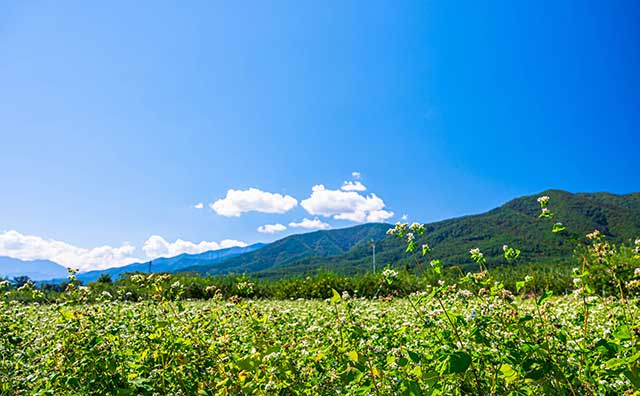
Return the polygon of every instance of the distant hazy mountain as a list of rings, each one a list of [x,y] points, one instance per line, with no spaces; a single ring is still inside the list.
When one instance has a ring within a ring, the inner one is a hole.
[[[63,266],[48,260],[39,260],[27,261],[8,257],[0,256],[0,278],[4,278],[11,279],[18,276],[27,276],[33,280],[41,280],[64,277],[67,277],[67,270]]]
[[[535,195],[518,198],[486,213],[427,224],[427,233],[417,241],[419,246],[427,242],[433,250],[428,259],[437,258],[449,265],[473,265],[468,253],[471,248],[479,247],[492,264],[505,263],[501,250],[504,244],[516,247],[522,251],[520,262],[567,262],[571,260],[574,246],[565,235],[551,233],[552,224],[558,220],[567,226],[567,231],[581,236],[595,229],[605,233],[610,240],[619,243],[640,237],[640,193],[621,195],[606,193],[581,193],[575,194],[559,190],[548,190]],[[290,236],[268,245],[259,251],[242,255],[210,265],[194,267],[183,269],[208,274],[237,273],[246,272],[268,277],[278,277],[311,273],[321,268],[347,274],[369,271],[371,267],[371,248],[367,242],[371,238],[376,240],[377,265],[379,269],[387,264],[412,267],[414,262],[405,252],[405,246],[395,239],[386,236],[385,231],[391,226],[382,224],[367,224],[355,227]],[[550,207],[555,214],[555,219],[538,219],[540,208],[535,198],[542,195],[551,196]]]
[[[388,224],[372,223],[342,229],[319,231],[289,236],[269,244],[257,251],[240,255],[217,263],[187,267],[181,271],[188,272],[195,272],[210,275],[229,273],[254,273],[287,266],[292,263],[312,257],[334,257],[341,256],[357,246],[365,248],[370,240],[378,240],[386,237],[386,230],[390,227]]]
[[[234,247],[210,251],[198,254],[182,254],[174,257],[166,258],[159,258],[152,261],[150,266],[149,262],[139,263],[135,263],[120,267],[91,271],[77,274],[77,278],[81,281],[85,283],[96,281],[102,274],[109,274],[114,281],[123,273],[140,271],[141,272],[148,272],[150,268],[152,272],[175,272],[187,267],[196,265],[213,264],[225,259],[245,253],[252,252],[265,246],[265,244],[259,243],[244,247]]]

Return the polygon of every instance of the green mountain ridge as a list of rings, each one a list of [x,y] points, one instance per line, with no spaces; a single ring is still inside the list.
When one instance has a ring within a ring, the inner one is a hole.
[[[587,233],[597,229],[606,234],[609,239],[617,243],[626,242],[640,235],[640,193],[620,195],[608,193],[571,193],[560,190],[549,190],[536,194],[515,199],[485,213],[467,216],[426,224],[426,234],[417,240],[418,244],[428,243],[433,249],[426,260],[439,259],[446,265],[472,266],[468,250],[477,247],[481,249],[491,264],[506,264],[502,254],[502,246],[506,244],[522,250],[520,262],[571,262],[575,242],[570,242],[569,233],[582,237]],[[406,254],[404,245],[399,241],[386,235],[389,224],[366,224],[343,229],[322,231],[285,237],[257,251],[234,257],[209,266],[194,266],[182,270],[211,275],[230,273],[248,273],[263,277],[282,277],[315,273],[320,268],[346,274],[353,274],[371,270],[371,248],[367,242],[371,239],[376,240],[376,256],[379,269],[387,264],[397,267],[415,267],[413,259]],[[538,218],[540,208],[536,198],[545,194],[551,198],[549,206],[556,216],[552,219]],[[556,235],[550,231],[554,222],[562,222],[568,229]]]

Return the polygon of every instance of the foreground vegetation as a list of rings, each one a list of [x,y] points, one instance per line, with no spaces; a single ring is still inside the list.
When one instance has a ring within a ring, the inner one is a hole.
[[[432,256],[429,244],[416,242],[426,231],[422,225],[398,224],[388,232],[406,244],[406,251],[416,262],[413,276],[388,267],[381,274],[359,277],[358,289],[341,287],[341,277],[326,274],[313,278],[282,281],[273,293],[291,292],[285,300],[260,299],[261,287],[268,291],[269,283],[256,283],[245,277],[226,277],[220,284],[204,286],[202,301],[187,301],[191,285],[171,275],[135,274],[113,284],[104,279],[87,287],[79,285],[72,275],[63,292],[44,291],[27,282],[15,288],[5,281],[0,319],[0,393],[8,395],[243,395],[371,394],[384,395],[557,395],[640,395],[640,309],[637,302],[640,289],[640,239],[625,247],[612,244],[597,230],[576,245],[577,264],[563,288],[571,292],[559,297],[531,272],[507,287],[499,275],[518,260],[521,251],[506,245],[501,248],[508,267],[490,268],[480,248],[468,252],[477,270],[466,272],[445,266]],[[552,234],[561,235],[566,228],[554,219],[546,197],[540,197],[540,221],[547,221]],[[306,294],[327,299],[291,299],[301,287]]]

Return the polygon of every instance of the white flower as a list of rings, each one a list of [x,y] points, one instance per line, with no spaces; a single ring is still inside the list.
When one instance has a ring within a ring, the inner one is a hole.
[[[507,251],[508,249],[508,245],[504,244],[506,245],[503,245],[503,251]]]
[[[469,251],[469,252],[471,255],[475,255],[480,253],[480,249],[478,248],[474,248]]]
[[[408,241],[412,241],[416,238],[415,237],[414,233],[410,232],[408,233],[407,234],[407,239]]]
[[[542,208],[542,213],[545,214],[550,212],[550,210],[546,207],[544,208]]]
[[[582,280],[579,278],[573,278],[573,283],[574,285],[578,285]]]
[[[391,269],[386,269],[382,272],[382,276],[386,278],[397,278],[398,275],[396,271]]]
[[[537,201],[542,204],[545,204],[549,202],[550,198],[547,196],[542,196],[538,198],[537,197]]]
[[[640,277],[640,266],[638,269],[637,267],[634,271],[634,276],[639,277]]]

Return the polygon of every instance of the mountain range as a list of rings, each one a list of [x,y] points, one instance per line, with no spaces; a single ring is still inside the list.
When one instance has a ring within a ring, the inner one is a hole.
[[[446,265],[473,266],[468,250],[479,247],[491,264],[505,264],[502,247],[507,244],[521,250],[520,262],[571,262],[575,243],[571,241],[571,234],[582,236],[596,229],[606,234],[609,239],[617,243],[626,242],[640,236],[640,193],[621,195],[606,193],[571,193],[560,190],[547,190],[538,194],[515,199],[499,207],[482,214],[461,217],[427,224],[425,234],[417,239],[418,247],[427,242],[432,249],[427,260],[438,258]],[[242,255],[211,265],[188,267],[182,270],[212,275],[234,272],[254,273],[262,277],[279,277],[314,273],[320,268],[346,274],[352,274],[370,270],[372,263],[371,239],[376,240],[376,257],[379,268],[388,264],[398,267],[414,267],[414,260],[405,253],[405,245],[396,239],[386,236],[387,224],[365,224],[345,229],[322,231],[286,237],[254,252]],[[550,196],[550,207],[554,215],[553,219],[538,218],[540,207],[536,198],[543,195]],[[555,234],[550,231],[555,222],[561,222],[567,227],[565,231]],[[334,241],[341,241],[339,248],[326,248]]]
[[[570,261],[575,244],[570,236],[581,236],[597,228],[615,243],[627,242],[640,236],[640,193],[620,195],[605,193],[571,193],[560,190],[548,190],[535,195],[518,198],[485,213],[457,218],[426,224],[426,233],[417,239],[418,247],[427,242],[433,250],[427,259],[438,258],[446,265],[472,266],[468,250],[479,247],[492,264],[505,264],[501,246],[508,245],[522,250],[520,262],[554,262],[561,263]],[[197,254],[183,254],[175,257],[152,260],[151,268],[152,272],[189,272],[204,275],[221,275],[231,273],[244,273],[271,278],[312,274],[320,268],[346,274],[354,274],[370,270],[372,258],[371,242],[375,240],[378,269],[388,264],[398,267],[413,267],[415,261],[405,253],[405,245],[386,234],[390,224],[370,223],[347,228],[318,231],[288,236],[269,244],[257,244],[241,248],[236,247]],[[149,263],[136,263],[127,266],[77,274],[84,283],[97,280],[101,274],[108,274],[115,279],[123,272],[149,271]],[[43,262],[42,269],[38,269],[37,262],[23,262],[21,269],[32,271],[25,274],[35,279],[42,279],[48,271],[67,271],[53,262]],[[553,219],[537,218],[541,208],[535,198],[545,194],[551,198],[549,206],[554,215]],[[0,276],[16,275],[16,263],[4,265],[0,257]],[[551,233],[554,222],[561,222],[568,228],[560,233]]]
[[[63,266],[48,260],[22,260],[10,257],[0,256],[0,278],[5,278],[9,279],[21,276],[27,276],[33,280],[45,280],[66,277],[67,275],[67,269]]]

